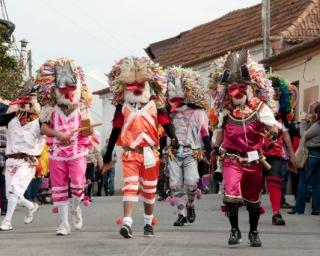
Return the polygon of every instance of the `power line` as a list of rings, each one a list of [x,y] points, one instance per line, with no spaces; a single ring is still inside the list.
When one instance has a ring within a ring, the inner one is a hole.
[[[93,22],[100,28],[103,33],[106,33],[106,31],[109,37],[110,37],[119,43],[127,50],[130,52],[131,50],[126,44],[115,36],[110,33],[110,31],[108,31],[108,29],[95,19],[86,12],[82,7],[77,4],[72,0],[71,1],[72,5],[73,5],[78,9],[88,18]]]
[[[65,15],[60,11],[47,2],[42,0],[43,1],[39,1],[42,3],[47,7],[66,19],[75,26],[84,31],[90,36],[101,42],[101,43],[109,45],[110,48],[116,51],[121,54],[123,54],[119,51],[120,50],[113,47],[113,46],[109,44],[109,42],[101,38],[97,37],[97,36],[75,22],[67,16]],[[43,3],[46,2],[47,4],[47,5]]]

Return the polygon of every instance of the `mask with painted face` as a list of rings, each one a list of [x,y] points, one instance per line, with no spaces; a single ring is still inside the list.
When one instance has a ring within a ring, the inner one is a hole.
[[[80,100],[81,94],[81,84],[77,76],[76,68],[73,62],[67,59],[63,58],[57,61],[55,68],[56,73],[55,92],[57,100],[57,103],[62,105],[71,106],[78,104]]]
[[[147,103],[151,100],[154,100],[158,107],[164,107],[165,102],[163,98],[166,92],[167,87],[166,82],[166,78],[162,68],[157,64],[153,63],[149,58],[143,57],[135,57],[126,57],[115,63],[108,75],[110,87],[114,95],[112,102],[114,105],[123,104],[124,102],[133,103]]]
[[[12,106],[16,106],[17,111],[20,113],[25,113],[39,115],[40,111],[41,111],[41,107],[37,99],[38,86],[34,84],[34,83],[31,79],[26,81],[25,81],[19,94],[19,98],[15,100],[10,102],[11,107]]]
[[[171,67],[166,70],[168,81],[168,99],[171,107],[171,111],[178,111],[186,109],[184,106],[194,106],[200,108],[206,109],[208,105],[208,99],[205,88],[202,85],[200,78],[200,74],[196,72],[191,69],[179,67]]]
[[[145,83],[139,83],[131,84],[126,87],[124,91],[124,98],[125,102],[132,103],[148,103],[150,100],[151,96],[151,92],[150,87],[148,82],[143,82]]]

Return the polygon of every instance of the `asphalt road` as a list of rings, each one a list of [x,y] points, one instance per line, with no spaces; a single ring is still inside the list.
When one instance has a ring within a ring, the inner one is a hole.
[[[320,216],[311,216],[309,207],[306,215],[289,215],[282,211],[288,225],[279,227],[271,225],[271,213],[268,198],[263,197],[263,204],[266,208],[266,213],[261,217],[259,229],[261,239],[263,244],[261,248],[250,248],[247,243],[248,223],[248,215],[244,207],[240,212],[240,227],[244,241],[239,245],[231,247],[226,244],[230,229],[226,218],[220,210],[221,196],[217,195],[206,195],[200,200],[196,202],[196,209],[197,219],[195,223],[182,227],[173,227],[172,224],[176,217],[175,208],[164,202],[157,202],[155,213],[160,223],[155,227],[155,238],[143,238],[143,209],[140,203],[135,210],[133,229],[134,235],[133,239],[124,239],[118,234],[119,227],[115,223],[117,217],[121,216],[122,210],[121,196],[94,198],[91,207],[83,207],[84,227],[81,231],[73,231],[69,237],[56,237],[55,232],[57,221],[57,215],[51,213],[51,205],[42,205],[35,217],[34,222],[28,225],[23,224],[24,208],[18,208],[14,216],[12,231],[0,232],[0,256],[29,256],[34,255],[53,256],[110,255],[133,255],[157,255],[184,256],[195,255],[218,256],[227,255],[248,256],[255,255],[282,256],[286,255],[295,256],[320,255]],[[288,197],[288,201],[293,203],[292,197]]]

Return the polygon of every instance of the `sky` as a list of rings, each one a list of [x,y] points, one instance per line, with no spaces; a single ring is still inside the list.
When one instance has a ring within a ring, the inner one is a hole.
[[[29,46],[32,51],[34,72],[46,59],[68,56],[72,58],[83,67],[87,77],[89,85],[93,91],[107,87],[107,80],[104,74],[110,70],[114,61],[129,55],[146,55],[143,49],[151,43],[175,36],[184,31],[222,16],[229,12],[240,8],[244,8],[262,2],[260,0],[138,0],[5,0],[9,18],[17,26],[14,35],[17,42],[24,38],[30,42]]]
[[[101,87],[105,85],[106,80],[103,74],[109,70],[114,61],[128,55],[145,55],[143,49],[151,43],[177,35],[181,32],[206,22],[216,19],[233,10],[250,6],[262,2],[257,0],[132,0],[6,0],[9,18],[15,23],[16,29],[14,34],[17,41],[25,38],[30,42],[29,46],[32,50],[34,70],[38,68],[46,59],[64,56],[68,56],[76,60],[79,65],[83,66],[86,72],[102,81]]]

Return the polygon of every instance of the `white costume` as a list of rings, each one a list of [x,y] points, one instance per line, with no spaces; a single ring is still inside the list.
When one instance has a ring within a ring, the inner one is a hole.
[[[22,90],[20,97],[17,101],[11,103],[11,105],[18,105],[16,111],[8,114],[3,113],[0,117],[0,125],[8,125],[7,136],[7,140],[6,155],[8,159],[6,161],[6,170],[5,175],[8,200],[8,207],[6,215],[1,224],[0,230],[12,230],[11,220],[17,204],[19,204],[27,208],[26,215],[24,221],[27,225],[32,222],[34,214],[40,206],[24,198],[24,194],[30,182],[35,175],[36,167],[38,162],[37,157],[40,156],[46,141],[40,132],[39,115],[40,107],[36,99],[33,83],[27,82]]]

